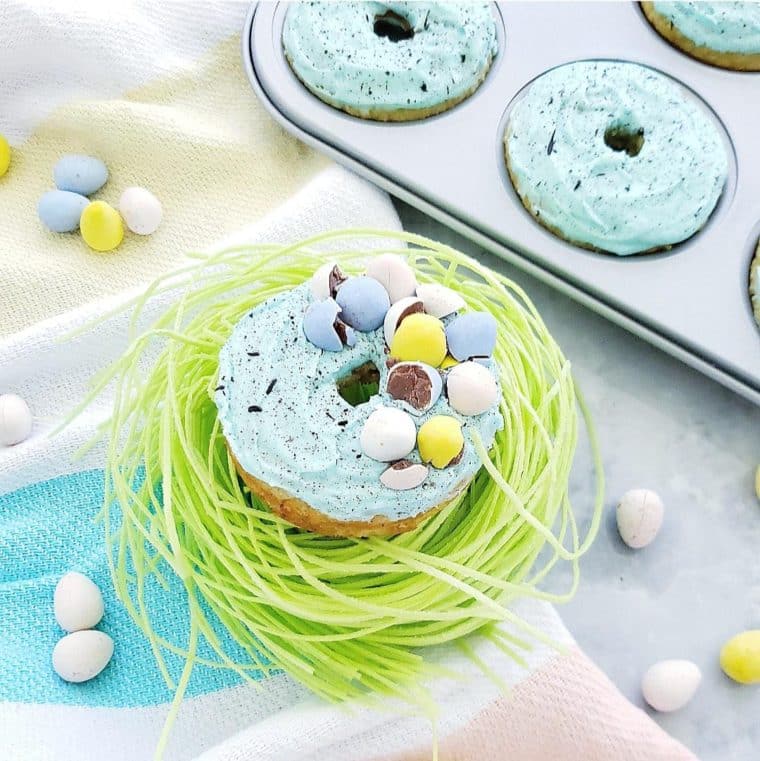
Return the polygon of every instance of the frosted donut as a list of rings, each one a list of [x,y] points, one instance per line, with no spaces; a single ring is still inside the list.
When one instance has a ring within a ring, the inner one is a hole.
[[[293,71],[308,89],[324,102],[355,116],[382,121],[401,121],[419,119],[443,112],[465,99],[476,90],[486,76],[497,50],[496,29],[489,3],[446,2],[305,2],[291,4],[285,19],[282,38],[285,55]]]
[[[717,127],[700,106],[669,78],[647,67],[625,62],[586,61],[563,65],[544,74],[530,84],[509,115],[504,139],[506,160],[511,181],[526,208],[538,222],[566,240],[584,248],[623,255],[663,250],[694,235],[705,224],[720,198],[728,172],[728,156]]]
[[[701,0],[698,2],[641,2],[642,10],[656,31],[673,45],[692,57],[719,67],[742,71],[760,71],[760,2],[709,2]]]
[[[385,344],[383,328],[352,334],[352,343],[337,351],[319,349],[305,335],[305,314],[317,301],[308,283],[270,299],[251,311],[238,323],[220,352],[218,379],[214,396],[226,441],[242,480],[276,513],[296,526],[332,536],[361,536],[398,533],[412,529],[427,516],[449,503],[465,489],[482,464],[470,440],[470,431],[476,431],[489,449],[504,422],[495,400],[481,415],[465,416],[452,409],[438,385],[416,410],[389,388],[389,351]],[[367,423],[373,413],[389,407],[411,427],[411,449],[399,450],[400,463],[381,461],[367,454]],[[427,422],[442,415],[461,424],[464,446],[444,463],[427,466],[416,448],[416,432]],[[341,383],[352,376],[360,381],[375,376],[378,393],[353,407],[340,393]],[[498,383],[496,363],[487,359],[486,366]],[[407,380],[427,382],[426,375],[405,375]],[[362,278],[353,277],[342,282],[340,288]],[[444,372],[425,366],[428,373]],[[404,390],[404,379],[395,385]],[[458,319],[454,314],[443,321]]]

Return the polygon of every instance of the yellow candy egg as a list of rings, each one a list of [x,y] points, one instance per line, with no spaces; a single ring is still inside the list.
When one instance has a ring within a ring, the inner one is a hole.
[[[448,353],[440,365],[440,369],[443,370],[449,369],[459,364],[459,361],[457,360]]]
[[[124,231],[121,217],[115,209],[103,201],[94,201],[87,205],[83,211],[80,220],[80,230],[83,238],[90,248],[100,252],[105,252],[113,250],[121,243]]]
[[[724,672],[734,681],[744,684],[753,684],[760,683],[760,630],[748,630],[735,636],[724,645],[720,654],[720,665]]]
[[[417,443],[420,455],[424,462],[430,463],[437,468],[444,468],[451,464],[462,452],[464,445],[464,438],[459,421],[449,416],[439,415],[431,418],[422,425],[418,432]]]
[[[4,136],[0,135],[0,177],[6,174],[10,164],[11,156],[10,146]]]
[[[445,358],[447,349],[445,333],[443,323],[439,319],[423,313],[414,313],[403,319],[393,336],[390,347],[390,352],[392,357],[401,361],[418,361],[423,362],[433,367],[438,367]]]

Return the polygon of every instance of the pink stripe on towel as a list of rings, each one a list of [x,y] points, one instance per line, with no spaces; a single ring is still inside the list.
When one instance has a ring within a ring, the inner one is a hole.
[[[498,698],[472,720],[441,741],[438,761],[697,761],[696,756],[667,734],[643,711],[626,700],[605,675],[577,648],[565,655],[553,658],[515,687],[512,695]],[[375,761],[431,761],[430,746]]]

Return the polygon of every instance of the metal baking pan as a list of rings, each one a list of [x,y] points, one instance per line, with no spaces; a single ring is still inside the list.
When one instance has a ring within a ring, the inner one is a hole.
[[[258,3],[251,6],[243,36],[243,60],[253,88],[273,116],[291,133],[486,248],[760,405],[760,332],[754,320],[748,292],[749,267],[760,230],[760,74],[730,72],[699,63],[669,45],[649,25],[636,3],[606,2],[494,2],[500,51],[479,91],[454,108],[433,118],[405,123],[380,123],[352,117],[319,101],[296,79],[282,53],[281,32],[288,3]],[[663,72],[694,93],[724,132],[730,158],[729,180],[714,214],[699,234],[667,252],[626,257],[589,252],[562,241],[535,222],[522,205],[507,176],[503,154],[503,132],[510,104],[535,77],[560,64],[583,59],[620,59],[644,64]]]

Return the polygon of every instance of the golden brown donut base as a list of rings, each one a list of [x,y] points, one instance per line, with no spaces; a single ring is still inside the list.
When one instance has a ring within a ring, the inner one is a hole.
[[[392,110],[371,108],[367,109],[359,109],[339,103],[314,89],[299,76],[285,50],[285,57],[295,75],[310,92],[322,101],[335,108],[356,117],[368,120],[384,122],[399,122],[421,120],[444,112],[467,99],[480,87],[491,67],[492,57],[485,65],[477,82],[471,88],[461,95],[427,108],[417,109],[400,109]]]
[[[672,25],[670,21],[655,10],[653,2],[647,0],[640,3],[644,15],[657,32],[675,47],[693,58],[720,68],[738,71],[760,71],[760,53],[752,54],[735,53],[718,51],[697,44],[684,35]]]
[[[370,521],[340,521],[333,519],[282,489],[270,485],[253,476],[244,470],[232,452],[228,443],[228,450],[238,473],[251,492],[264,502],[277,515],[297,527],[330,537],[349,537],[354,538],[374,536],[389,536],[403,533],[413,530],[425,520],[438,512],[453,501],[467,486],[469,482],[461,483],[445,501],[417,515],[393,521],[381,516],[376,516]]]

